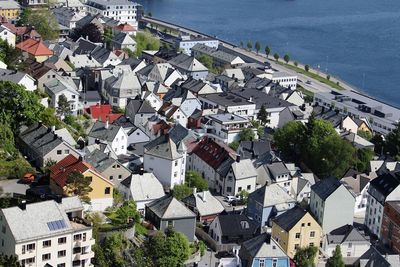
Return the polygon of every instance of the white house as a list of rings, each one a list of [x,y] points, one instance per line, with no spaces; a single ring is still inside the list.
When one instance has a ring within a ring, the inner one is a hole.
[[[203,44],[210,47],[217,49],[219,44],[219,40],[210,38],[195,38],[191,36],[182,36],[176,40],[176,44],[177,48],[182,50],[185,54],[190,55],[192,54],[191,48],[195,45],[198,44]]]
[[[49,81],[44,84],[45,91],[50,97],[50,106],[56,109],[60,106],[59,105],[60,97],[63,95],[69,103],[71,111],[74,115],[77,113],[79,106],[79,92],[77,91],[68,83],[61,77],[58,77]]]
[[[143,215],[145,214],[145,205],[151,202],[164,196],[165,194],[163,188],[163,186],[153,173],[143,173],[142,175],[138,174],[135,174],[121,182],[119,188],[124,195],[126,199],[131,199],[136,202],[138,211]]]
[[[0,25],[0,39],[7,42],[10,46],[15,47],[16,41],[16,36],[11,30],[6,27],[2,25]]]
[[[123,155],[127,154],[127,145],[128,139],[127,135],[121,126],[110,124],[107,120],[106,122],[96,121],[88,134],[88,145],[96,144],[101,142],[102,143],[109,144],[112,149],[116,155]]]
[[[83,207],[81,202],[78,197],[70,197],[66,198],[60,198],[56,201],[52,200],[29,204],[24,201],[18,206],[0,210],[0,224],[2,228],[0,235],[3,244],[0,248],[0,253],[10,256],[16,256],[19,263],[23,266],[41,267],[42,266],[77,266],[86,267],[93,266],[90,261],[95,257],[92,247],[95,243],[92,233],[92,228],[89,223],[83,220]]]
[[[145,171],[154,173],[158,180],[162,183],[164,187],[173,188],[177,184],[183,184],[185,180],[186,160],[187,150],[182,141],[175,143],[168,135],[162,135],[149,143],[145,146],[143,162]]]
[[[27,91],[35,91],[37,88],[35,79],[29,75],[25,73],[17,71],[5,69],[0,68],[0,80],[6,81],[10,81],[25,87]]]
[[[289,89],[295,90],[297,87],[297,75],[293,75],[283,72],[273,72],[270,79],[274,82],[286,88],[291,88]]]

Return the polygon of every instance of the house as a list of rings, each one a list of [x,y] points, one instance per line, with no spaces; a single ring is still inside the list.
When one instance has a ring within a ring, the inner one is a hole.
[[[349,132],[345,131],[347,132],[344,132],[340,133],[341,138],[348,141],[357,149],[369,149],[373,151],[374,149],[374,144],[371,142],[358,135],[357,133]]]
[[[356,196],[356,201],[355,203],[354,216],[364,218],[366,210],[368,194],[369,185],[371,180],[374,180],[371,177],[364,174],[359,173],[355,170],[349,169],[341,180],[344,184],[348,186]]]
[[[292,90],[295,90],[297,87],[297,75],[287,74],[289,73],[283,72],[275,72],[271,74],[270,75],[268,78],[272,80],[273,82],[278,84],[286,88],[288,88]]]
[[[241,141],[237,151],[243,160],[244,159],[250,159],[252,160],[257,159],[262,155],[271,151],[271,145],[269,141],[260,140],[256,140],[254,141]]]
[[[197,80],[189,77],[186,81],[182,82],[179,86],[183,89],[190,91],[193,95],[198,96],[204,94],[218,93],[222,93],[222,92],[221,88],[212,86],[208,83],[201,80]]]
[[[387,201],[384,208],[383,215],[382,224],[380,233],[382,242],[388,247],[398,254],[400,253],[400,200],[394,201]]]
[[[134,72],[130,71],[126,72],[125,71],[115,76],[111,76],[105,80],[105,87],[103,91],[103,95],[107,98],[110,104],[115,107],[125,108],[127,104],[129,99],[134,98],[141,95],[141,85],[138,78]]]
[[[148,120],[148,119],[156,114],[156,110],[146,101],[145,101],[138,99],[129,99],[125,108],[125,116],[131,120],[135,126],[143,126]]]
[[[133,52],[136,50],[136,42],[131,38],[129,34],[123,32],[119,32],[113,36],[112,41],[111,39],[113,49],[119,49],[121,50],[128,49]]]
[[[158,180],[162,183],[164,187],[173,188],[177,184],[183,184],[185,181],[186,159],[187,152],[186,151],[186,147],[182,141],[176,142],[167,134],[164,134],[145,145],[143,162],[145,171],[154,173]]]
[[[80,101],[79,106],[81,110],[86,109],[92,106],[100,105],[101,101],[101,97],[98,91],[82,91],[84,92],[80,92],[79,101]]]
[[[131,176],[131,171],[127,168],[120,162],[116,159],[112,157],[107,153],[102,152],[98,149],[94,149],[92,152],[86,153],[84,158],[86,162],[90,164],[95,170],[105,178],[109,180],[114,185],[114,189],[118,187],[120,183]]]
[[[89,57],[93,58],[96,62],[100,63],[102,67],[106,67],[110,65],[115,66],[121,63],[121,59],[111,51],[102,46],[96,46],[95,49],[90,52]]]
[[[271,227],[271,220],[276,216],[294,207],[296,202],[286,191],[276,184],[273,184],[268,186],[266,185],[260,188],[249,194],[248,198],[247,211],[247,215],[251,218],[257,223],[259,227],[265,227],[263,226]]]
[[[134,144],[141,143],[146,143],[150,141],[150,137],[145,133],[143,129],[136,127],[129,117],[122,116],[113,122],[113,124],[117,125],[122,126],[128,137],[128,142],[127,140],[128,147]]]
[[[164,117],[167,121],[176,122],[182,125],[187,125],[188,117],[183,111],[181,107],[167,102],[164,102],[159,111],[159,114]]]
[[[55,17],[58,23],[59,24],[65,27],[70,30],[72,30],[76,28],[76,23],[83,18],[83,13],[82,13],[75,9],[62,6],[64,7],[58,7],[51,9],[51,10]]]
[[[227,65],[231,65],[229,66],[236,67],[242,65],[245,63],[240,57],[212,47],[208,46],[207,45],[198,43],[191,48],[192,52],[192,56],[199,57],[203,55],[210,56],[213,60],[213,64],[217,67],[224,67]]]
[[[252,128],[250,121],[246,118],[234,114],[226,113],[217,114],[207,115],[203,118],[201,125],[204,131],[204,135],[206,135],[218,142],[228,144],[234,141],[239,141],[240,137],[240,133],[243,129]],[[251,129],[256,133],[256,128]]]
[[[243,267],[267,266],[286,267],[290,267],[290,259],[285,252],[280,246],[277,241],[273,239],[269,233],[264,233],[260,235],[253,238],[242,243],[239,254]]]
[[[2,25],[0,25],[0,39],[8,43],[11,47],[15,47],[16,40],[16,36],[11,30],[6,27]],[[1,13],[1,9],[0,11]]]
[[[112,113],[112,109],[111,105],[107,104],[95,104],[97,105],[93,105],[88,108],[88,112],[92,118],[92,119],[97,120],[99,120],[103,122],[107,121],[110,123],[112,123],[123,115],[124,114],[118,113]]]
[[[62,58],[56,55],[54,55],[52,56],[44,62],[45,65],[57,71],[65,72],[69,72],[69,73],[73,72],[73,68]]]
[[[0,17],[4,17],[7,21],[11,21],[9,22],[14,23],[18,20],[21,9],[20,5],[17,1],[11,0],[3,0],[1,1],[0,12]]]
[[[28,127],[22,128],[18,137],[17,142],[19,148],[22,154],[26,156],[28,161],[30,161],[34,166],[39,167],[44,167],[47,163],[54,162],[58,162],[68,155],[72,155],[79,158],[79,152],[72,146],[67,142],[57,136],[54,132],[55,128],[48,128],[40,123],[35,123]]]
[[[6,208],[0,210],[0,216],[2,219],[0,224],[3,230],[0,234],[0,237],[7,246],[0,246],[0,253],[9,256],[15,256],[18,262],[23,266],[30,266],[34,267],[45,266],[78,266],[87,267],[92,266],[91,262],[95,256],[92,247],[96,242],[92,235],[92,227],[90,223],[84,219],[83,208],[81,201],[76,197],[63,198],[28,204],[24,201],[18,206]],[[73,245],[79,243],[79,246]]]
[[[322,249],[327,256],[332,256],[336,248],[336,246],[340,246],[341,251],[343,259],[346,265],[351,265],[360,257],[366,252],[368,251],[371,245],[370,241],[352,225],[345,225],[333,230],[329,233],[325,235]]]
[[[311,186],[315,183],[313,179],[311,180],[306,178],[303,174],[300,176],[296,176],[292,178],[291,183],[289,194],[297,200],[297,202],[301,203],[302,201],[306,201],[308,204],[311,194]]]
[[[143,10],[142,6],[136,3],[125,0],[119,0],[110,2],[105,0],[88,0],[84,4],[88,13],[92,15],[100,14],[106,17],[111,19],[116,20],[122,23],[128,23],[133,26],[137,28],[138,26],[138,22],[141,16],[142,16]]]
[[[172,66],[176,68],[179,72],[183,74],[191,77],[194,79],[205,79],[208,74],[208,69],[199,61],[196,58],[183,53],[181,53],[176,56],[168,61]]]
[[[136,33],[137,29],[128,23],[123,23],[116,26],[113,28],[113,32],[114,34],[122,32],[123,33],[125,33],[129,35],[133,35],[136,36]]]
[[[110,124],[107,120],[106,122],[96,121],[88,134],[88,144],[90,145],[101,142],[102,143],[109,144],[113,151],[118,155],[122,155],[127,154],[127,136],[122,127],[116,125]]]
[[[369,250],[362,255],[354,264],[354,266],[367,267],[391,267],[400,266],[399,254],[388,254],[382,255],[382,253],[378,251],[377,247],[371,246]]]
[[[194,191],[191,195],[183,199],[182,202],[191,210],[197,215],[197,220],[201,222],[210,222],[214,220],[220,213],[224,211],[224,208],[217,198],[216,198],[208,191],[196,192]]]
[[[178,87],[170,90],[163,96],[164,106],[167,105],[171,104],[179,107],[179,108],[183,113],[185,117],[189,117],[196,109],[201,109],[201,104],[197,97],[190,91],[182,88],[183,87]],[[185,124],[181,122],[182,125],[187,125]]]
[[[180,36],[182,37],[176,39],[175,43],[175,47],[182,50],[186,55],[191,55],[192,53],[191,49],[194,45],[199,44],[203,44],[210,47],[217,49],[219,44],[219,40],[211,38],[207,38],[190,36],[184,35],[186,36]]]
[[[22,86],[28,91],[35,91],[37,88],[35,79],[28,74],[19,71],[13,70],[4,69],[0,68],[0,80],[12,82]]]
[[[60,97],[63,96],[67,99],[70,107],[71,113],[77,114],[79,107],[79,96],[80,96],[79,92],[74,89],[71,85],[60,76],[57,77],[43,84],[46,93],[50,96],[50,106],[58,110],[59,106]]]
[[[84,161],[81,157],[77,158],[72,155],[68,155],[63,159],[49,168],[50,176],[50,187],[52,191],[57,194],[62,194],[68,196],[75,194],[68,188],[68,178],[71,173],[78,172],[84,176],[90,178],[91,182],[89,186],[93,189],[87,195],[90,199],[90,203],[84,203],[85,210],[94,211],[103,211],[107,208],[113,206],[113,184],[101,175],[88,163]]]
[[[135,201],[137,205],[137,210],[143,215],[145,215],[145,206],[150,203],[156,200],[161,198],[165,195],[162,184],[159,181],[152,173],[144,173],[142,174],[134,174],[130,177],[122,181],[119,188],[124,195],[126,199],[131,199]]]
[[[153,81],[162,83],[165,87],[171,87],[176,81],[181,80],[184,78],[181,73],[172,67],[171,64],[167,63],[160,63],[156,64],[150,64],[136,72],[143,80],[148,81]]]
[[[41,40],[37,40],[29,38],[17,44],[16,47],[22,51],[22,55],[23,55],[25,59],[30,58],[34,59],[38,62],[40,63],[46,60],[53,55],[53,51],[48,48]]]
[[[295,207],[278,216],[273,220],[272,227],[272,236],[279,244],[289,257],[293,258],[298,248],[313,246],[319,247],[321,242],[322,232],[321,226],[318,223],[311,215],[311,214],[299,206],[295,206]],[[318,257],[317,255],[315,261]]]
[[[290,173],[290,171],[282,161],[277,161],[279,162],[274,162],[261,165],[258,169],[257,167],[258,179],[261,180],[266,181],[266,184],[269,185],[273,183],[275,183],[282,187],[287,193],[289,193],[291,188],[291,183],[292,177]]]
[[[245,241],[250,239],[254,237],[259,233],[259,229],[255,223],[250,219],[243,214],[231,213],[233,214],[220,214],[214,219],[210,225],[208,234],[215,240],[217,244],[222,245],[229,246],[236,246],[241,244]]]
[[[331,177],[319,181],[311,186],[310,209],[313,214],[321,225],[324,233],[328,233],[339,227],[347,224],[351,225],[353,224],[353,220],[355,201],[355,195],[342,183],[338,179]],[[340,209],[336,208],[340,206]]]
[[[226,76],[232,79],[237,82],[241,82],[240,83],[244,82],[245,78],[243,71],[239,68],[235,69],[231,68],[226,68],[222,73],[222,75]]]
[[[68,128],[61,128],[57,130],[55,130],[53,131],[55,135],[56,135],[68,144],[73,147],[74,147],[78,144],[77,143],[71,134],[67,129]]]
[[[196,215],[191,211],[182,203],[176,199],[172,196],[167,195],[152,202],[145,205],[145,218],[154,225],[157,229],[161,231],[165,231],[171,228],[178,232],[184,234],[188,238],[189,242],[193,242],[195,235],[196,219]]]
[[[383,218],[384,208],[387,201],[394,201],[400,199],[400,186],[399,188],[400,181],[399,172],[388,172],[380,175],[376,178],[370,182],[370,187],[369,185],[365,219],[364,223],[371,233],[379,237],[381,232],[382,218]]]

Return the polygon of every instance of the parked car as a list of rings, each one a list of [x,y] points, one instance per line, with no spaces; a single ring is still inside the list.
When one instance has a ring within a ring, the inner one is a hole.
[[[232,203],[230,202],[235,201],[239,199],[235,196],[231,196],[227,195],[229,196],[225,196],[225,200],[229,203]]]
[[[311,80],[307,80],[306,83],[306,84],[310,84],[308,85],[312,84]]]

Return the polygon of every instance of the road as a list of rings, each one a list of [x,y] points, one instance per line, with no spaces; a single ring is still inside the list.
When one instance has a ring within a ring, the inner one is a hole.
[[[223,46],[253,59],[258,62],[262,64],[267,60],[266,54],[257,54],[256,52],[243,49],[225,41],[209,35],[172,23],[153,18],[147,17],[143,17],[142,21],[153,24],[157,24],[163,27],[168,28],[185,33],[185,34],[207,38],[211,38],[218,39]],[[319,81],[297,72],[284,66],[277,63],[269,56],[268,61],[270,63],[272,68],[278,70],[276,71],[285,72],[292,75],[297,75],[299,81],[298,82],[302,87],[314,93],[317,92],[328,92],[335,89]],[[331,77],[331,81],[335,83],[339,82],[342,87],[347,90],[352,90],[357,91],[357,88],[354,87],[334,77]],[[310,72],[317,74],[322,73],[320,70],[310,69]],[[298,63],[298,67],[304,69],[304,65]],[[311,80],[311,84],[306,84],[307,80]],[[293,65],[293,61],[288,63]],[[326,74],[320,75],[325,76]]]

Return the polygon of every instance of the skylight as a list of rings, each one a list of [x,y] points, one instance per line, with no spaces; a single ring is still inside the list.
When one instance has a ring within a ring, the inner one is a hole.
[[[64,220],[57,220],[55,221],[47,222],[48,227],[50,231],[54,231],[62,229],[67,228],[67,226]]]

